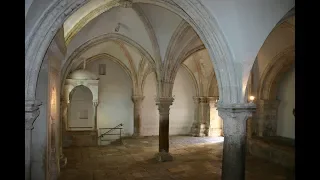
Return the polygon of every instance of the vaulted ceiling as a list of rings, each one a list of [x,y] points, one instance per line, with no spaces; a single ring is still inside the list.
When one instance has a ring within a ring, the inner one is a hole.
[[[195,66],[199,67],[197,73],[192,73],[196,78],[198,83],[204,83],[201,87],[201,89],[209,89],[202,86],[210,86],[208,77],[212,79],[213,67],[209,56],[206,50],[202,52],[197,51],[205,49],[201,40],[191,26],[177,15],[172,12],[161,7],[149,4],[138,3],[134,3],[133,6],[128,8],[120,6],[110,9],[106,8],[115,1],[91,1],[83,6],[65,21],[64,26],[64,33],[67,49],[67,54],[65,60],[62,65],[69,73],[81,67],[84,60],[91,61],[104,54],[115,59],[125,66],[129,70],[131,75],[136,76],[139,75],[145,77],[145,73],[150,73],[151,67],[155,64],[162,64],[163,61],[167,61],[165,66],[169,69],[178,69],[186,58],[194,60],[195,62],[184,64],[185,67],[193,70]],[[93,40],[106,35],[125,37],[125,39],[113,38],[106,39],[105,41],[97,41]],[[149,54],[152,60],[147,59],[145,54],[142,54],[137,45],[146,51],[145,52]],[[137,44],[133,45],[126,41],[131,41]],[[201,93],[208,94],[207,90]],[[204,67],[206,72],[202,74]],[[155,61],[153,65],[151,61]]]

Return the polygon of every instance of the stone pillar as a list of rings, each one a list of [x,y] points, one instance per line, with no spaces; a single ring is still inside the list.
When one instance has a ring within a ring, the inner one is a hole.
[[[68,105],[66,101],[62,98],[60,99],[61,107],[61,111],[60,109],[61,114],[60,131],[60,142],[59,140],[60,145],[59,149],[60,153],[60,158],[59,162],[60,166],[60,169],[66,166],[67,162],[67,158],[64,156],[63,151],[63,137],[64,133],[63,132],[66,127],[65,124],[67,116],[67,107]]]
[[[56,119],[53,119],[50,115],[50,122],[49,120],[50,125],[50,129],[49,133],[50,139],[49,144],[50,142],[49,153],[49,174],[48,176],[50,180],[55,180],[58,178],[59,172],[59,165],[57,153],[57,142],[58,144],[56,137],[57,126],[56,125]]]
[[[218,137],[222,135],[222,120],[218,114],[217,105],[217,103],[218,97],[210,97],[208,98],[209,106],[209,120],[207,126],[208,132],[208,136],[214,137]]]
[[[157,153],[155,157],[158,161],[163,162],[168,161],[172,161],[173,159],[169,152],[169,115],[170,107],[172,104],[174,100],[174,98],[170,97],[162,97],[156,99],[156,105],[158,105],[159,115],[159,153]]]
[[[207,123],[209,123],[209,114],[208,112],[210,108],[209,109],[209,105],[207,97],[194,97],[195,107],[195,121],[193,125],[192,131],[193,136],[196,136],[201,137],[206,136],[208,132],[206,128]]]
[[[93,131],[95,132],[94,140],[97,146],[98,146],[99,142],[99,137],[98,139],[99,134],[98,134],[97,119],[97,112],[98,100],[94,100],[93,103],[94,117],[93,116],[94,123],[94,127]]]
[[[199,117],[199,104],[200,100],[199,97],[193,97],[194,103],[194,120],[191,130],[191,135],[194,136],[198,136],[196,135],[200,133],[198,133]]]
[[[94,130],[97,131],[97,111],[98,101],[93,101],[94,116]]]
[[[40,114],[39,107],[42,104],[38,101],[34,100],[27,100],[29,101],[25,101],[25,180],[30,180],[31,178],[31,150],[32,138],[32,134],[33,124],[36,119],[39,115]]]
[[[218,104],[218,112],[224,122],[224,142],[223,151],[222,172],[222,180],[245,180],[245,168],[246,146],[246,121],[247,119],[255,109],[255,105],[252,103],[247,104],[236,104],[228,105]]]
[[[208,135],[208,128],[207,123],[208,125],[210,120],[209,117],[209,112],[210,108],[208,98],[206,97],[200,97],[200,104],[199,108],[200,113],[199,122],[200,122],[199,127],[199,135],[197,136],[203,137]]]
[[[255,103],[257,103],[257,111],[254,116],[253,121],[254,125],[254,135],[259,136],[276,136],[277,126],[277,112],[280,101],[278,100],[259,100]]]
[[[132,135],[136,136],[140,136],[141,134],[141,116],[142,104],[144,97],[145,96],[132,96],[132,100],[134,104],[134,134]]]

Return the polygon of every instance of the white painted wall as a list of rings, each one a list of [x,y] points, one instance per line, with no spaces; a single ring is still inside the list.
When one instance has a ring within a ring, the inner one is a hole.
[[[190,77],[184,69],[180,68],[178,72],[173,90],[173,94],[175,99],[172,106],[170,108],[169,135],[188,134],[190,133],[192,124],[194,120],[194,105],[192,97],[195,95],[195,88],[192,82]],[[159,113],[158,108],[155,101],[156,93],[156,86],[155,75],[152,73],[147,76],[145,81],[144,92],[145,98],[142,105],[143,106],[142,111],[142,135],[146,136],[159,135]]]
[[[280,136],[291,138],[295,139],[295,117],[294,117],[292,112],[295,107],[295,69],[293,66],[288,72],[284,74],[283,78],[280,81],[278,88],[277,96],[280,101],[279,107],[278,107],[277,128],[277,134]]]
[[[120,60],[128,67],[130,67],[130,64],[127,58],[123,52],[120,48],[119,45],[112,41],[108,41],[94,46],[87,50],[82,53],[78,58],[73,61],[74,62],[72,65],[72,69],[76,68],[79,64],[79,63],[83,63],[83,60],[85,60],[100,54],[108,54]]]
[[[145,97],[142,104],[141,118],[141,122],[142,126],[141,133],[144,137],[145,136],[159,135],[159,113],[158,108],[155,101],[156,95],[156,81],[155,74],[151,73],[146,77],[144,86],[143,91]]]
[[[88,88],[84,86],[78,86],[73,89],[73,90],[70,95],[71,98],[69,107],[69,111],[68,126],[70,130],[86,130],[93,129],[94,127],[94,116],[93,105],[92,101],[93,97],[92,93],[89,88]],[[84,119],[80,117],[83,111],[87,111],[88,118]]]
[[[173,92],[172,92],[175,99],[170,109],[169,133],[170,135],[183,134],[190,134],[192,125],[194,120],[194,105],[193,98],[196,94],[195,92],[195,88],[190,77],[190,76],[187,71],[183,68],[179,68],[176,78],[174,82]]]
[[[104,59],[100,59],[88,64],[86,69],[98,75],[99,73],[98,68],[100,64],[106,64],[106,75],[100,75],[99,86],[99,103],[97,109],[97,128],[112,128],[116,126],[121,123],[124,123],[123,130],[123,135],[133,135],[133,103],[131,99],[132,93],[132,83],[130,78],[121,67],[121,66],[112,61]]]

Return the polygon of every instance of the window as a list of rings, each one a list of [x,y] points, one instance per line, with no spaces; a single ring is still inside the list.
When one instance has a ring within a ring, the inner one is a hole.
[[[106,75],[106,65],[104,64],[99,64],[99,75]]]

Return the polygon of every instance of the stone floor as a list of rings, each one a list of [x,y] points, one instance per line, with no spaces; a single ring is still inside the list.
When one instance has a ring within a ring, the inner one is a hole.
[[[172,136],[170,139],[170,151],[174,158],[173,162],[163,162],[165,163],[156,162],[153,158],[158,149],[158,137],[148,137],[136,139],[123,139],[123,145],[111,145],[99,147],[81,147],[65,148],[64,153],[68,159],[68,164],[61,172],[60,180],[190,180],[216,180],[221,179],[221,171],[223,142],[223,138],[198,137],[180,136]],[[294,172],[272,163],[248,155],[246,165],[246,180],[292,180]]]

